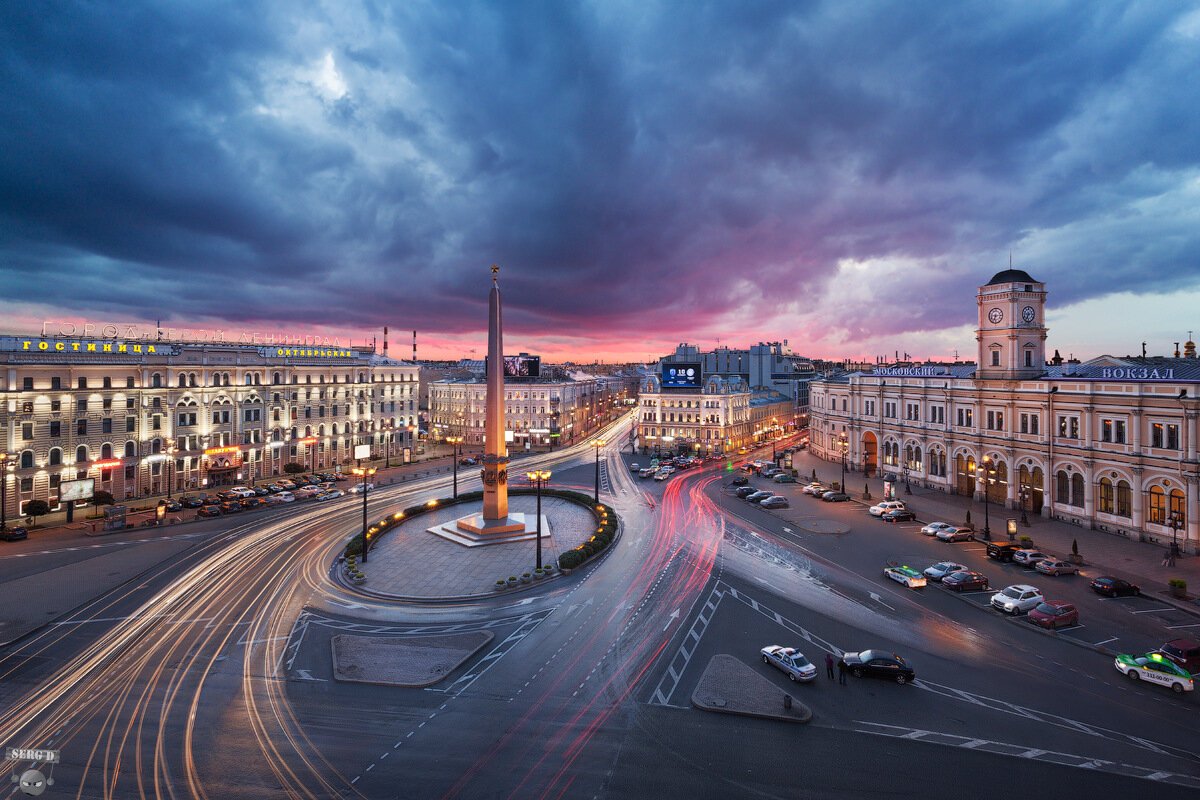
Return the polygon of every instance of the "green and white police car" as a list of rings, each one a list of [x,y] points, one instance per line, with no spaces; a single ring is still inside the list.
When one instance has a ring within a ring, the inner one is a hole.
[[[889,565],[882,571],[885,576],[902,584],[909,588],[920,588],[927,586],[927,581],[924,575],[920,572],[908,566]]]
[[[1153,652],[1138,656],[1123,654],[1117,655],[1114,661],[1115,668],[1133,681],[1143,680],[1168,687],[1177,693],[1194,691],[1194,682],[1189,673],[1161,653]]]

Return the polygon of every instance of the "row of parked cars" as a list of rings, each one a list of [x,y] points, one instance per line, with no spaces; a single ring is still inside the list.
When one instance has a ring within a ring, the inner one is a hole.
[[[1170,688],[1177,693],[1194,691],[1193,673],[1200,673],[1200,642],[1178,638],[1166,643],[1156,651],[1140,655],[1120,654],[1114,660],[1114,667],[1133,681],[1143,680]],[[1011,615],[1025,615],[1030,623],[1049,629],[1069,628],[1080,624],[1079,607],[1069,601],[1046,598],[1040,589],[1028,584],[1013,584],[989,597],[989,607]],[[901,565],[889,565],[883,570],[886,576],[911,588],[924,587],[928,581],[939,582],[952,591],[988,590],[990,583],[986,576],[954,561],[941,561],[920,571]],[[1012,542],[988,542],[986,556],[995,561],[1016,563],[1053,577],[1078,574],[1077,565],[1036,549]],[[1096,593],[1106,597],[1138,596],[1142,592],[1137,585],[1112,575],[1103,575],[1092,579],[1088,586]],[[949,542],[973,539],[972,529],[941,522],[932,522],[922,527],[921,532]],[[876,517],[904,508],[901,501],[890,509],[873,507],[870,512]]]
[[[327,500],[343,497],[347,493],[334,485],[338,482],[346,481],[347,477],[339,473],[321,473],[282,480],[255,487],[237,486],[211,494],[185,496],[175,503],[166,505],[169,511],[176,511],[182,508],[198,508],[198,516],[214,517],[308,499]],[[357,484],[349,490],[355,493],[363,490],[362,484]],[[366,490],[374,488],[373,484],[367,483]]]
[[[814,481],[802,487],[801,490],[802,494],[818,498],[826,502],[845,502],[851,499],[849,495],[841,491],[838,491],[826,486],[819,482]]]

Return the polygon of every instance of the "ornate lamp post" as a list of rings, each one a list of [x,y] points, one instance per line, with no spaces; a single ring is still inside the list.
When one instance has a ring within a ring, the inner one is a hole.
[[[7,452],[0,452],[0,531],[7,530],[7,486],[11,468],[13,464],[11,457]]]
[[[846,461],[848,453],[849,442],[844,433],[839,435],[838,443],[840,447],[842,455],[842,466],[840,491],[845,492]]]
[[[1165,563],[1166,566],[1171,567],[1175,566],[1175,560],[1179,553],[1179,547],[1177,541],[1177,532],[1185,526],[1184,515],[1177,511],[1174,511],[1169,514],[1168,524],[1172,531],[1172,540],[1168,554]]]
[[[174,476],[175,439],[168,437],[164,439],[165,451],[167,458],[168,465],[167,492],[167,499],[171,501]]]
[[[391,421],[382,422],[382,428],[386,436],[385,443],[385,468],[390,468],[390,452],[392,448],[392,444],[394,433],[395,423]]]
[[[375,474],[377,469],[373,467],[355,467],[351,469],[352,474],[360,477],[360,488],[363,500],[363,520],[362,533],[363,537],[362,554],[362,563],[367,563],[370,538],[368,533],[367,514],[367,496],[368,492],[367,483],[367,479]]]
[[[543,484],[550,479],[552,474],[550,470],[536,470],[527,472],[526,475],[529,481],[535,483],[537,488],[536,531],[536,569],[542,569],[542,560],[541,491]]]
[[[909,480],[909,464],[907,460],[902,464],[902,470],[905,487],[905,494],[910,495],[912,494]]]
[[[602,439],[596,439],[591,443],[595,450],[595,470],[594,499],[595,503],[599,504],[599,489],[600,485],[599,474],[600,450],[608,443]]]
[[[1021,486],[1019,493],[1019,500],[1021,507],[1021,524],[1025,526],[1029,526],[1029,522],[1027,514],[1027,500],[1029,497],[1029,491],[1026,486]]]
[[[453,467],[453,498],[458,499],[457,471],[459,452],[458,446],[463,440],[463,436],[449,436],[445,437],[445,441],[452,444],[453,450],[452,463]]]

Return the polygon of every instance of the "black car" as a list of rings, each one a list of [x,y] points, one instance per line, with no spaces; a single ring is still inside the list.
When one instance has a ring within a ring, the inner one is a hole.
[[[756,492],[759,491],[756,487],[750,486],[740,486],[735,492],[736,496],[743,499]]]
[[[271,494],[271,490],[264,486],[253,487],[254,494],[259,497],[263,497],[267,496]]]
[[[986,557],[1003,562],[1011,562],[1016,551],[1022,549],[1022,544],[1011,542],[989,542],[986,547]]]
[[[1093,590],[1099,594],[1111,597],[1140,595],[1140,587],[1124,580],[1111,576],[1101,576],[1092,580],[1090,585]]]
[[[912,521],[916,519],[915,513],[907,509],[892,509],[883,513],[880,517],[881,520],[891,522],[908,521]]]
[[[242,507],[239,500],[233,500],[219,504],[220,512],[224,514],[235,513],[242,511]]]
[[[748,478],[744,476],[738,476],[733,478],[729,485],[737,487],[744,486],[748,486]]]
[[[182,511],[183,507],[181,503],[176,501],[170,500],[172,501],[164,501],[163,504],[167,512],[175,513]]]
[[[969,589],[986,590],[989,584],[988,578],[981,573],[968,570],[950,573],[943,578],[941,584],[947,588],[956,591],[963,591]]]
[[[198,517],[219,517],[221,514],[221,507],[217,505],[203,505],[198,512]]]
[[[840,663],[856,677],[875,677],[893,681],[899,684],[910,683],[915,677],[915,670],[899,655],[881,650],[868,650],[855,653],[850,652],[844,653]]]
[[[180,499],[180,503],[184,508],[195,509],[200,508],[205,505],[203,497],[198,496],[186,496]]]
[[[7,541],[18,541],[27,539],[28,533],[26,527],[19,527],[6,528],[0,532],[0,540]]]

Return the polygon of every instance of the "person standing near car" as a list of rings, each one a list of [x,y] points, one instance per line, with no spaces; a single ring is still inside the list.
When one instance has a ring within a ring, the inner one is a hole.
[[[838,663],[839,683],[841,685],[846,685],[847,681],[846,678],[846,673],[847,669],[844,661],[839,659]]]
[[[833,658],[831,654],[827,653],[825,657],[825,663],[826,665],[828,678],[832,680],[834,677],[834,663]]]

